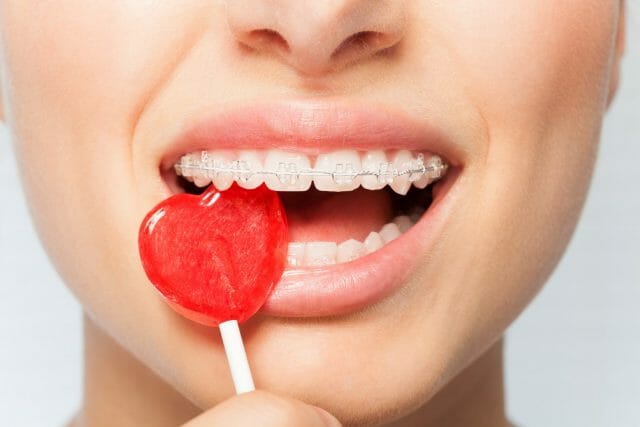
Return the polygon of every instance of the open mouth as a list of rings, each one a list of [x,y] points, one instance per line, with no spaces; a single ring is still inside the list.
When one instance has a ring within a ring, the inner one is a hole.
[[[166,152],[160,168],[164,181],[173,193],[200,194],[211,184],[222,192],[233,184],[249,189],[264,185],[280,194],[287,216],[289,228],[288,266],[261,311],[265,314],[286,317],[311,317],[341,315],[362,309],[379,301],[403,285],[424,261],[423,257],[433,246],[449,212],[449,196],[462,168],[455,146],[437,130],[395,112],[324,102],[304,102],[300,101],[257,105],[224,113],[197,123],[182,133]]]
[[[174,188],[190,194],[199,194],[211,184],[223,192],[234,183],[244,188],[252,189],[264,184],[272,190],[279,192],[288,216],[291,239],[288,250],[288,269],[325,266],[352,261],[379,250],[411,228],[422,216],[433,202],[433,185],[445,175],[448,167],[438,155],[412,152],[408,150],[372,151],[341,150],[312,157],[300,153],[277,150],[220,150],[185,154],[174,167],[176,174]]]

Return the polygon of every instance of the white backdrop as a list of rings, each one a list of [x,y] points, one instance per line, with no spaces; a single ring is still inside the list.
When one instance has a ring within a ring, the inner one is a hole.
[[[581,426],[640,427],[640,26],[640,3],[631,1],[630,5],[628,48],[620,93],[606,121],[601,150],[591,193],[575,236],[566,255],[548,284],[508,332],[506,376],[509,414],[519,425],[553,427]],[[81,402],[81,316],[79,307],[52,270],[34,234],[17,181],[16,170],[6,133],[2,128],[0,144],[0,290],[0,416],[6,426],[57,426],[62,424]]]

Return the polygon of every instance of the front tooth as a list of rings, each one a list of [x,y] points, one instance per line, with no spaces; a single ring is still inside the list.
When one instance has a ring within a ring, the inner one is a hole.
[[[269,150],[266,156],[265,163],[265,171],[268,172],[264,180],[267,187],[275,191],[305,191],[309,189],[312,180],[310,176],[300,173],[310,171],[310,162],[307,156],[301,154],[288,152],[277,150]]]
[[[304,264],[306,266],[318,266],[331,265],[336,263],[337,245],[335,242],[308,242],[305,247]]]
[[[361,257],[365,255],[366,251],[363,243],[357,240],[353,239],[348,240],[343,242],[337,246],[337,262],[340,263],[352,261]]]
[[[390,184],[390,186],[397,194],[406,195],[411,185],[409,178],[409,174],[403,173],[411,168],[414,160],[412,154],[407,150],[399,150],[393,157],[391,163],[396,171],[399,173]]]
[[[413,226],[413,223],[409,217],[405,215],[400,215],[402,216],[397,216],[393,221],[398,227],[401,233],[403,233]]]
[[[208,159],[207,164],[215,169],[222,169],[220,170],[209,171],[207,174],[211,177],[211,180],[215,188],[221,191],[227,190],[234,181],[234,177],[231,171],[235,164],[236,155],[232,152],[227,150],[217,150],[208,153]]]
[[[305,253],[305,243],[298,242],[288,243],[287,263],[291,266],[299,266],[303,265]]]
[[[361,179],[361,184],[363,188],[370,190],[377,190],[383,188],[386,184],[386,182],[379,180],[377,175],[381,165],[388,164],[387,156],[384,151],[380,150],[366,151],[362,157],[362,171],[373,173],[373,175],[363,175]]]
[[[264,181],[264,177],[260,174],[254,172],[262,170],[262,164],[259,153],[254,150],[241,150],[238,159],[238,172],[236,178],[239,186],[246,189],[254,189],[261,185]]]
[[[360,184],[362,178],[356,174],[361,170],[361,162],[358,153],[354,150],[342,150],[334,152],[318,155],[315,164],[315,171],[328,172],[331,174],[316,176],[314,179],[314,184],[317,189],[321,191],[348,191],[356,189]]]
[[[193,183],[198,187],[204,187],[208,186],[211,182],[210,178],[206,176],[199,176],[199,175],[193,177]]]
[[[367,253],[371,253],[383,247],[384,243],[379,233],[375,232],[371,232],[364,241],[364,245]]]
[[[402,234],[397,224],[392,222],[384,225],[381,229],[379,233],[384,243],[386,244],[400,236]]]

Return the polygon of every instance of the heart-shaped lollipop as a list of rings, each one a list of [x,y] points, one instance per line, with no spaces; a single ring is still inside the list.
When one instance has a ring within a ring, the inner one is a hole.
[[[244,322],[258,311],[283,273],[286,263],[288,237],[286,216],[278,194],[262,186],[249,191],[234,184],[229,190],[219,191],[212,186],[201,195],[179,194],[166,199],[149,212],[142,223],[139,234],[139,247],[143,267],[151,282],[163,294],[170,306],[185,317],[202,324],[213,326],[232,320]]]

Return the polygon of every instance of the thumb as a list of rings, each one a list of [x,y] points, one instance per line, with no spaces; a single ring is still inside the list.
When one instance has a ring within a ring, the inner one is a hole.
[[[263,391],[256,391],[235,396],[225,401],[183,425],[182,427],[252,427],[258,425],[264,427],[297,427],[301,426],[316,427],[341,427],[339,421],[325,410],[294,399],[280,396]]]

